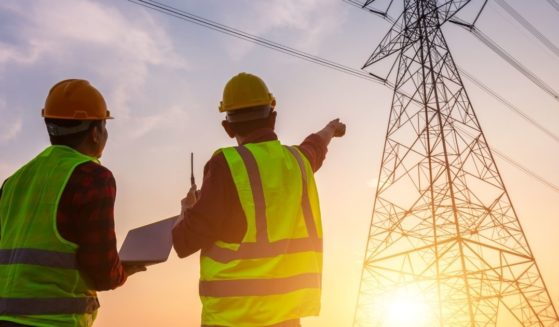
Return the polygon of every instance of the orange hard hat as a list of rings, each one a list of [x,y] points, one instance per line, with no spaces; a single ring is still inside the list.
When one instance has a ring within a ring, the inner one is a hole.
[[[51,89],[46,99],[44,108],[41,115],[46,118],[76,120],[97,120],[112,119],[108,110],[104,99],[100,92],[87,81],[79,79],[68,79],[57,83]]]

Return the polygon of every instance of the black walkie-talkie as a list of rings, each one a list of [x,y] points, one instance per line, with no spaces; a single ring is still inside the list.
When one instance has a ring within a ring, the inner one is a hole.
[[[191,183],[191,186],[195,185],[195,179],[193,169],[193,164],[194,156],[192,151],[191,154],[191,175],[190,179]]]

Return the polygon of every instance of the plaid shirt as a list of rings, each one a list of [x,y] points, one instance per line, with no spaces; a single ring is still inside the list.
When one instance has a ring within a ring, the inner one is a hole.
[[[116,193],[116,186],[114,178],[110,170],[93,162],[87,162],[78,166],[71,175],[61,197],[58,207],[57,216],[57,225],[60,235],[65,239],[78,245],[77,254],[78,267],[85,275],[90,283],[91,288],[99,291],[113,289],[123,284],[126,280],[127,276],[121,263],[116,248],[116,240],[113,211]]]

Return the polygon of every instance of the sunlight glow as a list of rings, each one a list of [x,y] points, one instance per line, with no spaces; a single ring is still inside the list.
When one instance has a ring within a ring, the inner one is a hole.
[[[400,289],[386,297],[385,301],[383,301],[383,309],[385,326],[392,327],[431,327],[433,322],[431,309],[423,296],[416,292],[404,289]]]

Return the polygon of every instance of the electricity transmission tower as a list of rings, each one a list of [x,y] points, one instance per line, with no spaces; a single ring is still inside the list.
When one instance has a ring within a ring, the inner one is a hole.
[[[471,2],[464,0],[404,0],[402,13],[366,63],[365,68],[387,58],[395,58],[387,76],[394,82],[394,92],[362,274],[358,301],[353,326],[388,326],[386,304],[397,295],[419,299],[429,313],[427,326],[496,326],[499,310],[505,310],[523,326],[559,326],[559,319],[481,128],[440,27]],[[411,314],[401,307],[401,315]],[[375,1],[367,0],[364,7]]]

